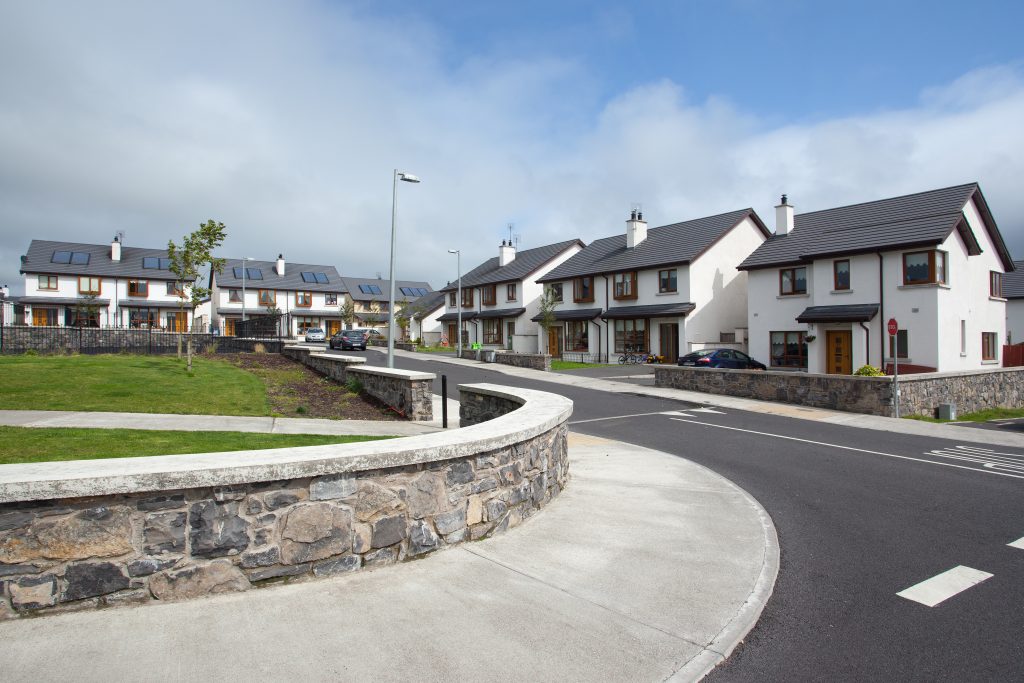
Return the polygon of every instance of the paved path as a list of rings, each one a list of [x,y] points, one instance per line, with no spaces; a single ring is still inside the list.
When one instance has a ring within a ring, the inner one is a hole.
[[[0,646],[5,682],[73,679],[79,681],[167,681],[239,678],[264,680],[501,681],[654,681],[695,679],[723,658],[755,622],[772,589],[780,560],[771,519],[750,495],[704,467],[664,453],[594,437],[571,435],[571,482],[564,492],[540,513],[500,537],[456,547],[424,560],[352,575],[190,601],[74,613],[0,623]]]

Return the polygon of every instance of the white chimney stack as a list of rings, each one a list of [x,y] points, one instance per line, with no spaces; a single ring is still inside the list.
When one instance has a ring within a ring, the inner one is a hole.
[[[121,244],[118,237],[115,237],[112,242],[111,247],[111,260],[117,262],[121,260]]]
[[[794,229],[794,207],[788,203],[787,195],[783,194],[781,198],[781,203],[775,207],[776,211],[776,235],[786,235]]]
[[[0,286],[0,298],[7,299],[10,295],[10,291],[8,285],[4,284],[6,285]]]
[[[505,266],[514,261],[516,254],[515,248],[511,242],[506,243],[504,240],[499,248],[499,267]]]
[[[282,278],[285,274],[285,261],[282,254],[279,254],[277,261],[276,270],[277,274]]]
[[[626,222],[626,240],[627,248],[633,249],[647,238],[647,224],[643,219],[642,210],[636,209],[631,210],[630,218]]]

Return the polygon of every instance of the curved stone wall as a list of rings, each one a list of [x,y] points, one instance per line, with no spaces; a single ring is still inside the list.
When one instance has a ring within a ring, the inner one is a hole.
[[[567,481],[566,423],[573,408],[570,400],[542,392],[483,384],[460,386],[463,398],[479,407],[470,421],[487,420],[459,430],[367,443],[226,453],[0,466],[0,620],[34,612],[190,597],[249,588],[258,583],[292,577],[327,576],[412,559],[461,542],[483,538],[516,526],[559,494]]]

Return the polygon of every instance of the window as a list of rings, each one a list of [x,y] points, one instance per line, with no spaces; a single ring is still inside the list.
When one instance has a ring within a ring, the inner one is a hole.
[[[338,293],[329,293],[325,295],[325,305],[330,306],[338,305]]]
[[[456,300],[457,296],[457,291],[453,291],[449,293],[449,307],[455,307],[457,302]]]
[[[38,275],[38,290],[58,290],[58,277],[51,275]]]
[[[982,361],[994,361],[998,359],[998,345],[997,347],[998,335],[994,332],[982,332]]]
[[[159,313],[157,309],[135,308],[129,310],[129,327],[134,328],[138,328],[149,329],[158,327]]]
[[[567,325],[567,330],[566,349],[573,351],[589,351],[589,339],[588,335],[589,323],[586,321],[569,321]]]
[[[179,282],[173,281],[166,281],[166,294],[169,296],[175,296],[184,297],[184,293],[182,288]]]
[[[472,307],[474,304],[474,288],[466,288],[462,290],[462,307]]]
[[[894,358],[894,344],[895,342],[896,357],[900,359],[905,359],[909,358],[908,349],[908,331],[904,329],[899,329],[895,338],[889,335],[889,345],[888,358]]]
[[[515,301],[517,298],[517,286],[515,283],[507,284],[506,295],[507,301]]]
[[[258,292],[258,301],[260,305],[271,306],[276,305],[276,292],[272,290],[259,289]]]
[[[547,296],[557,303],[561,303],[563,300],[563,287],[562,283],[552,283],[545,286],[545,289]]]
[[[252,280],[263,280],[262,270],[258,268],[248,268],[234,267],[233,270],[234,277],[237,279],[243,279],[243,271],[244,269],[245,279]]]
[[[735,332],[719,332],[720,339],[718,340],[722,343],[736,343],[736,336]]]
[[[78,289],[80,294],[101,294],[101,278],[80,276]]]
[[[593,283],[593,276],[583,276],[573,280],[573,300],[578,303],[583,302],[591,302],[594,300]]]
[[[635,270],[631,272],[614,274],[614,299],[637,299],[637,274]]]
[[[1000,298],[1003,296],[1002,291],[1002,281],[1003,273],[996,271],[990,271],[990,296]]]
[[[493,319],[486,319],[482,321],[483,325],[483,344],[500,345],[502,342],[501,318],[495,318]]]
[[[321,272],[301,272],[301,277],[304,282],[311,283],[328,284],[329,281],[325,273]]]
[[[143,268],[148,269],[169,270],[171,259],[167,258],[149,257],[143,257]]]
[[[366,284],[362,284],[358,286],[360,291],[365,294],[372,294],[381,295],[382,292],[379,286]]]
[[[676,269],[670,269],[668,270],[660,270],[658,275],[659,287],[659,293],[677,292],[677,273]]]
[[[58,311],[54,308],[41,308],[33,305],[32,310],[32,326],[56,326],[58,323]]]
[[[148,297],[148,280],[128,280],[128,295],[135,297]]]
[[[903,279],[904,285],[931,284],[945,284],[947,280],[947,256],[945,252],[938,251],[909,252],[903,255],[904,278]]]
[[[806,267],[780,269],[780,295],[788,295],[807,294]]]
[[[495,305],[496,301],[496,285],[486,285],[481,288],[481,301],[482,305]]]
[[[615,353],[624,353],[628,351],[642,351],[647,349],[646,330],[646,319],[624,319],[626,320],[615,320]]]
[[[966,320],[960,320],[960,352],[962,356],[967,354],[967,339],[966,324]]]
[[[838,260],[833,262],[834,272],[834,290],[839,291],[850,290],[850,260]]]
[[[310,328],[319,327],[319,319],[312,317],[296,317],[297,331],[299,335],[304,334]]]
[[[240,303],[242,300],[242,294],[241,290],[235,289],[227,289],[228,295],[228,301],[231,303]]]
[[[807,369],[807,345],[802,331],[786,331],[784,332],[770,332],[770,339],[771,345],[770,360],[771,366],[776,367],[799,368]]]
[[[54,251],[51,260],[52,263],[62,264],[83,265],[88,265],[90,261],[90,254],[86,252],[60,251]]]
[[[312,296],[310,292],[295,292],[295,303],[296,307],[311,307],[312,303]]]
[[[99,311],[90,311],[83,307],[74,307],[68,306],[65,310],[65,326],[72,327],[99,327]]]

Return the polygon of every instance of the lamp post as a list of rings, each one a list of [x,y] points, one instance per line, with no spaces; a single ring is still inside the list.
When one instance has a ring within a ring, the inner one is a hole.
[[[462,347],[461,310],[462,299],[461,294],[461,254],[459,249],[453,250],[449,249],[448,252],[457,255],[457,297],[456,301],[457,313],[457,358],[461,358]]]
[[[389,293],[387,359],[387,368],[394,368],[394,362],[393,358],[394,350],[395,322],[394,316],[395,300],[395,257],[396,235],[397,205],[397,184],[399,180],[412,183],[419,183],[420,179],[415,175],[407,173],[394,169],[393,178],[393,205],[391,235]]]

